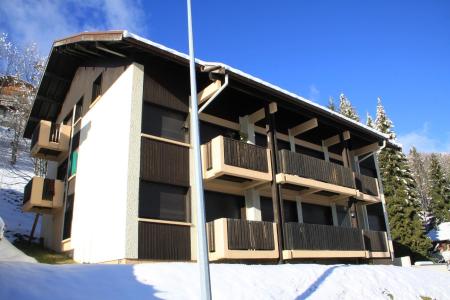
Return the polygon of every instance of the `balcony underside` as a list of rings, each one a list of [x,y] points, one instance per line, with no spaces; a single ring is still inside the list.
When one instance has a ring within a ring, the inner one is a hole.
[[[26,186],[24,190],[24,196],[22,208],[23,212],[32,212],[44,214],[51,214],[55,212],[55,209],[61,209],[63,202],[64,186],[63,182],[59,180],[55,180],[47,179],[40,177],[33,177],[30,181]]]
[[[55,161],[58,161],[68,152],[69,148],[70,133],[71,127],[66,125],[55,124],[45,120],[41,120],[39,124],[34,131],[31,143],[31,147],[30,151],[32,156],[38,158]]]

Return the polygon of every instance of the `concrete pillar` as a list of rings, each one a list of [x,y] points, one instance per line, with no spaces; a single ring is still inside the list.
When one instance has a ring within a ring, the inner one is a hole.
[[[257,221],[262,221],[261,212],[260,195],[256,189],[249,189],[245,191],[246,216],[246,219],[248,220]]]
[[[297,196],[296,198],[297,208],[298,221],[299,223],[303,223],[303,218],[302,203],[301,198]]]
[[[333,226],[339,226],[337,212],[336,204],[335,203],[331,203],[332,216],[333,222]]]
[[[239,116],[240,132],[241,132],[247,135],[247,143],[254,144],[255,144],[255,131],[254,124],[249,121],[249,117],[247,114],[246,116],[240,117]]]

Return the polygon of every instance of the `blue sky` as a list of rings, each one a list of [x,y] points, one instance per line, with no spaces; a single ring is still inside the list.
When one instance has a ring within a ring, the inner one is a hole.
[[[450,151],[450,1],[441,0],[379,1],[318,0],[276,1],[205,1],[193,0],[196,56],[205,60],[223,62],[324,105],[331,95],[337,101],[340,93],[346,93],[364,121],[367,111],[374,116],[377,97],[381,97],[388,114],[394,123],[398,138],[408,149],[413,143],[422,151]],[[17,0],[3,3],[0,7],[0,32],[7,32],[16,41],[27,43],[35,40],[44,54],[48,53],[52,40],[84,30],[111,29],[126,29],[181,51],[187,52],[186,5],[184,0],[147,1],[131,0],[103,0],[67,1],[45,0],[37,1]]]

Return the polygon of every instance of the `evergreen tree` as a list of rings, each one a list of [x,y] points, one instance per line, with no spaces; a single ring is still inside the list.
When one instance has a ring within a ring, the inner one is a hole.
[[[382,179],[391,233],[394,244],[394,249],[396,256],[410,255],[413,260],[424,259],[427,255],[428,250],[431,246],[431,241],[425,236],[423,227],[420,216],[420,203],[416,185],[406,157],[401,150],[390,147],[385,147],[379,155],[380,168]],[[395,139],[395,134],[392,129],[393,127],[392,121],[388,118],[382,105],[380,99],[378,99],[377,113],[375,125],[378,130],[390,136],[391,139]]]
[[[335,111],[336,111],[336,106],[335,108],[334,100],[332,96],[329,97],[329,102],[327,106],[330,110]]]
[[[375,125],[371,116],[367,111],[366,118],[366,126],[370,127],[371,128],[375,128]]]
[[[359,122],[360,120],[360,118],[357,113],[355,109],[351,104],[348,98],[342,93],[340,95],[339,112],[343,115],[352,119]]]
[[[450,222],[450,184],[444,173],[436,155],[432,153],[430,162],[429,173],[429,182],[430,188],[429,195],[431,199],[430,208],[432,214],[434,218],[434,226],[438,225],[443,222]]]
[[[418,194],[421,202],[421,206],[424,213],[429,212],[430,208],[430,199],[428,195],[429,194],[428,183],[428,176],[425,165],[424,157],[419,153],[418,153],[416,148],[412,147],[410,151],[408,159],[410,167],[411,168],[413,177],[416,183],[417,187]]]

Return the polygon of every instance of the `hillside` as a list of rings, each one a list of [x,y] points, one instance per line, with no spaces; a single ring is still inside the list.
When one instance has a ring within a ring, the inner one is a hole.
[[[26,184],[33,175],[33,162],[29,155],[26,143],[20,144],[20,151],[17,163],[13,166],[8,162],[11,154],[9,144],[11,140],[11,134],[5,127],[0,127],[0,215],[6,223],[6,230],[5,235],[11,242],[20,236],[25,236],[29,235],[34,219],[34,214],[30,213],[23,213],[21,209],[23,194],[23,190]],[[40,229],[39,224],[36,231],[35,237],[39,235]]]

